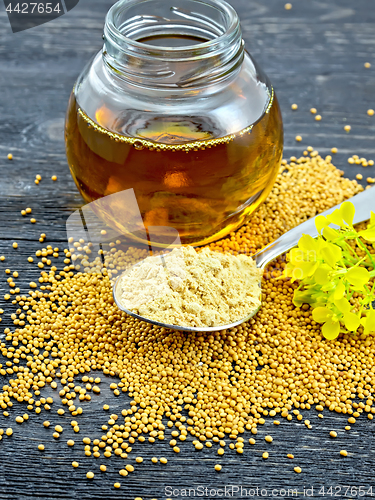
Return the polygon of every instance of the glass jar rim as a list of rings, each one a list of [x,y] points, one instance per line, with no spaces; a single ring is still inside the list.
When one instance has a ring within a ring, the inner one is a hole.
[[[219,10],[226,22],[222,29],[226,30],[209,40],[191,45],[187,45],[176,47],[157,45],[157,46],[136,40],[124,34],[116,24],[116,17],[122,12],[134,6],[146,3],[150,3],[154,0],[119,0],[110,8],[107,14],[105,24],[105,35],[110,37],[112,41],[116,41],[119,46],[123,44],[134,53],[141,53],[144,55],[151,52],[153,58],[183,60],[192,58],[192,51],[194,51],[195,57],[204,57],[205,54],[210,55],[215,52],[222,50],[223,43],[227,44],[235,41],[240,36],[240,24],[238,16],[234,8],[224,0],[188,0],[193,3],[205,5]]]

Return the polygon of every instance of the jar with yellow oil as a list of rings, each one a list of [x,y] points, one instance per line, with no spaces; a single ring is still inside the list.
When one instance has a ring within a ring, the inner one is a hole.
[[[172,227],[178,231],[182,243],[197,245],[205,244],[223,237],[247,221],[271,190],[282,158],[283,138],[282,120],[276,96],[269,80],[245,49],[238,16],[232,7],[222,0],[119,0],[109,11],[105,21],[103,50],[95,56],[79,77],[72,92],[67,112],[65,134],[67,158],[72,175],[84,199],[88,202],[125,190],[133,189],[144,226]]]

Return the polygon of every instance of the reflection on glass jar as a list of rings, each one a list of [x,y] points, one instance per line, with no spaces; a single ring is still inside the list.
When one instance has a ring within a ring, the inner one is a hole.
[[[105,22],[103,51],[96,55],[77,80],[69,102],[66,123],[66,150],[71,173],[83,197],[87,202],[127,189],[134,190],[145,226],[169,226],[178,230],[182,243],[198,245],[216,240],[234,230],[246,221],[271,190],[281,161],[283,136],[281,115],[275,94],[267,78],[244,48],[238,17],[232,7],[221,0],[143,0],[121,0],[110,9]]]

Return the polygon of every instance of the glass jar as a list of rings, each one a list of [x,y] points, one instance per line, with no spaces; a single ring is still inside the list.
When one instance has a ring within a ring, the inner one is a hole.
[[[67,158],[72,175],[84,199],[88,202],[125,190],[133,189],[145,227],[154,226],[172,227],[178,231],[182,243],[198,245],[209,243],[228,234],[244,223],[264,200],[272,188],[282,157],[283,135],[281,114],[274,91],[268,79],[245,49],[238,16],[232,7],[222,0],[119,0],[107,13],[104,31],[104,47],[83,70],[74,87],[68,106],[65,134]]]

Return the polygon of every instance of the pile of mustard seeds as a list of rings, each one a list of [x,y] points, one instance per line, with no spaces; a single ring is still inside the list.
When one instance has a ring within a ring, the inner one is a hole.
[[[89,263],[90,243],[75,242],[81,253],[73,264],[70,249],[65,249],[64,270],[58,271],[51,261],[60,251],[49,246],[37,251],[30,264],[41,267],[39,282],[23,295],[10,281],[10,291],[4,296],[19,307],[12,317],[14,328],[5,328],[5,338],[0,345],[3,357],[0,372],[9,379],[0,392],[0,406],[7,415],[15,400],[26,403],[30,421],[33,413],[49,411],[52,401],[43,397],[43,388],[48,384],[58,391],[54,400],[60,399],[62,410],[73,415],[72,425],[87,456],[105,459],[114,455],[120,456],[119,473],[123,478],[136,470],[143,457],[133,457],[132,444],[137,440],[155,446],[155,456],[151,462],[166,463],[166,459],[158,456],[157,441],[169,438],[172,449],[178,454],[181,446],[193,446],[198,450],[214,447],[222,463],[228,453],[242,453],[256,442],[257,429],[269,417],[280,424],[280,418],[303,420],[309,433],[311,426],[304,413],[313,407],[322,417],[324,409],[347,415],[349,428],[360,418],[373,419],[375,382],[375,338],[371,335],[365,338],[342,335],[335,341],[325,340],[307,305],[298,310],[291,302],[296,285],[280,277],[284,265],[282,258],[274,262],[266,270],[263,283],[262,307],[255,317],[240,326],[219,332],[186,334],[152,326],[120,311],[113,302],[111,284],[121,264],[124,269],[140,260],[138,249],[131,249],[123,255],[112,242],[104,251],[106,267],[100,270],[101,255]],[[250,222],[226,238],[209,246],[214,251],[250,254],[308,218],[351,197],[363,189],[356,182],[347,179],[331,164],[331,157],[321,158],[315,150],[309,156],[284,162],[272,192]],[[132,399],[119,414],[103,415],[104,433],[97,436],[80,436],[79,419],[81,412],[80,401],[88,401],[100,392],[100,379],[90,374],[94,369],[112,377],[113,398],[125,393]],[[225,437],[233,440],[228,447],[223,446]],[[0,265],[6,273],[6,259]],[[57,439],[61,429],[57,425],[55,431]],[[94,473],[88,470],[87,477],[94,477]],[[81,266],[79,272],[73,270],[77,264]]]

